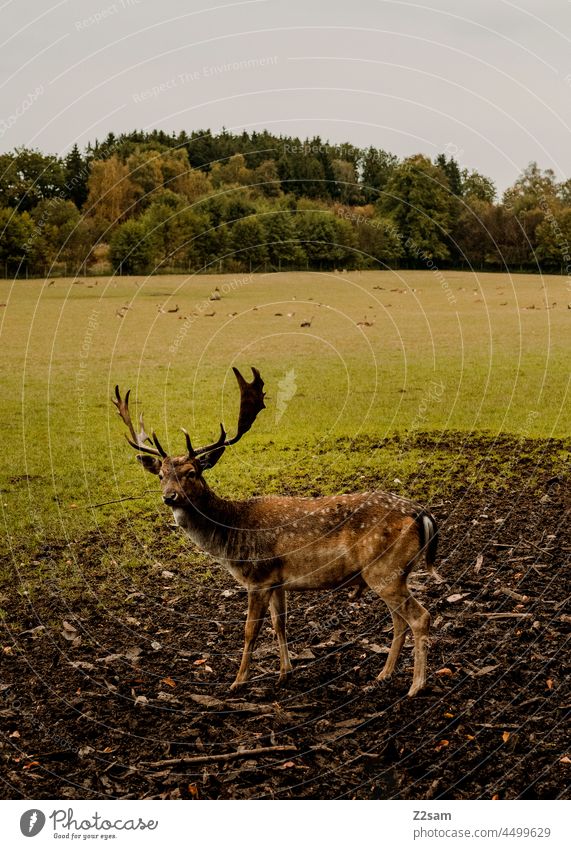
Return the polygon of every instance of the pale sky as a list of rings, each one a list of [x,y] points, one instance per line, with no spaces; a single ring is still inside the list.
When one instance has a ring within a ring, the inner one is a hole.
[[[433,0],[426,3],[391,0],[253,0],[211,3],[201,0],[0,0],[0,151],[24,145],[64,155],[76,141],[82,148],[90,140],[136,128],[173,130],[266,128],[275,132],[385,148],[401,157],[420,151],[432,158],[445,149],[464,167],[475,168],[493,179],[501,192],[532,159],[564,178],[571,174],[571,4],[565,0]]]

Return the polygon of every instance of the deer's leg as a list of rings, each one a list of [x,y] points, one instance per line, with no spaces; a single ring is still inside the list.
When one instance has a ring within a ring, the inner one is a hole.
[[[413,681],[407,696],[414,696],[425,687],[426,679],[427,658],[429,643],[430,614],[410,593],[407,588],[408,595],[399,611],[411,627],[414,637],[414,664]]]
[[[393,617],[394,631],[393,640],[385,666],[379,677],[386,678],[393,670],[404,642],[405,633],[402,627],[402,620],[411,627],[414,638],[414,664],[413,681],[408,696],[414,696],[425,687],[426,679],[426,672],[429,637],[430,614],[411,594],[406,582],[406,574],[387,584],[377,570],[373,569],[366,577],[367,582],[385,602],[389,608]]]
[[[395,669],[399,657],[405,641],[408,626],[406,621],[400,614],[397,607],[392,606],[385,598],[383,599],[389,608],[391,614],[393,625],[393,637],[389,653],[386,659],[384,667],[377,677],[377,680],[384,680],[390,678]]]
[[[287,610],[287,598],[284,586],[274,588],[269,602],[272,624],[278,639],[280,663],[280,669],[279,682],[282,683],[287,680],[292,670],[287,643],[286,632]]]
[[[429,639],[430,613],[411,595],[405,579],[385,588],[379,593],[391,610],[395,610],[398,616],[406,621],[413,633],[414,639],[414,663],[413,680],[408,695],[412,697],[424,688],[426,681],[426,670]]]
[[[240,667],[237,676],[230,689],[235,689],[245,682],[248,678],[250,662],[253,649],[262,623],[267,611],[272,591],[271,589],[260,589],[248,591],[248,610],[245,628],[245,642]]]

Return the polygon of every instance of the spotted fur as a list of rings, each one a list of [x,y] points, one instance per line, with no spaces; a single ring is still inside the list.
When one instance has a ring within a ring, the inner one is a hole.
[[[291,671],[286,635],[286,592],[353,587],[359,595],[367,587],[372,589],[387,603],[393,619],[394,637],[384,668],[378,677],[383,680],[392,674],[404,642],[408,626],[414,634],[415,654],[413,682],[408,695],[414,695],[425,686],[430,615],[414,598],[407,585],[407,578],[414,566],[424,558],[432,566],[436,552],[437,534],[435,519],[418,504],[391,493],[377,491],[353,494],[310,498],[271,496],[235,501],[221,498],[212,491],[203,476],[203,467],[199,461],[188,456],[162,459],[139,454],[140,461],[150,471],[160,475],[164,502],[172,508],[176,522],[200,548],[219,560],[248,592],[248,611],[243,657],[233,688],[243,684],[248,676],[251,655],[260,626],[268,609],[278,637],[280,653],[280,680],[285,679]]]

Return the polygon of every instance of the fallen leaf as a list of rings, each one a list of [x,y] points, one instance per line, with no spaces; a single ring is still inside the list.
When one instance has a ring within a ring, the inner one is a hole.
[[[454,718],[454,714],[447,712],[446,712],[442,715],[446,718]]]
[[[157,697],[159,700],[169,702],[169,703],[180,704],[180,702],[173,694],[162,691],[158,691]]]
[[[64,620],[63,625],[63,629],[60,634],[68,641],[73,641],[77,638],[78,634],[77,629],[70,623]]]
[[[37,761],[32,761],[26,764],[25,764],[23,768],[26,770],[27,770],[35,766],[40,766],[40,763]]]
[[[124,654],[125,658],[129,660],[134,663],[138,661],[140,656],[142,653],[142,648],[137,646],[127,648]]]
[[[455,673],[449,668],[447,666],[436,671],[435,674],[441,676],[451,676]]]
[[[84,669],[90,671],[91,671],[97,668],[94,665],[88,662],[80,661],[76,661],[74,662],[70,662],[70,666],[74,668],[80,669]]]
[[[435,748],[434,751],[438,752],[449,745],[450,741],[445,739],[441,739]]]
[[[497,800],[499,799],[499,795],[498,794],[494,794],[492,797],[492,800]]]
[[[388,654],[389,651],[388,647],[382,646],[375,643],[370,644],[366,647],[371,651],[378,654]]]
[[[498,668],[499,664],[494,664],[496,665],[491,665],[485,666],[474,672],[470,674],[474,677],[480,677],[488,674]]]
[[[507,742],[509,740],[510,736],[510,732],[506,731],[505,730],[502,734],[502,736],[503,742]]]
[[[547,679],[547,680],[546,684],[548,689],[553,689],[553,679]]]
[[[139,626],[141,622],[137,619],[131,616],[127,616],[125,620],[127,623],[135,626]]]
[[[560,763],[569,764],[571,764],[571,758],[567,757],[569,756],[564,756],[560,759]]]
[[[188,784],[188,791],[192,798],[198,799],[199,795],[198,788],[196,784]]]
[[[257,704],[239,700],[235,701],[231,701],[224,703],[224,707],[230,710],[234,710],[238,712],[260,713],[267,712],[267,708]],[[288,717],[293,715],[288,714]]]
[[[205,707],[213,709],[224,709],[224,702],[214,697],[208,695],[196,694],[190,694],[190,698],[197,703]]]
[[[165,677],[167,678],[161,679],[161,683],[163,683],[173,688],[177,686],[175,681],[171,678],[169,677]]]
[[[295,653],[295,658],[298,660],[310,660],[315,659],[315,654],[309,648],[305,648]]]
[[[42,632],[46,630],[46,625],[39,625],[33,628],[32,628],[27,631],[23,632],[20,636],[29,635],[35,641],[42,633]]]
[[[446,598],[446,600],[450,603],[456,603],[471,594],[467,592],[464,593],[455,593]]]
[[[345,720],[335,723],[335,728],[352,728],[361,725],[364,721],[364,717],[353,717],[353,718]]]
[[[123,655],[115,653],[102,658],[97,658],[97,660],[106,664],[114,663],[114,662],[123,658]]]
[[[195,661],[194,660],[194,665],[201,665],[206,663],[206,659],[199,659]]]

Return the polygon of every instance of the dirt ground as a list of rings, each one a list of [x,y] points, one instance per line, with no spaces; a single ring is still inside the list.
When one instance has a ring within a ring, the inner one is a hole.
[[[277,651],[271,628],[264,627],[255,657],[252,680],[238,696],[228,690],[239,663],[246,599],[229,575],[213,566],[212,577],[198,580],[179,558],[164,558],[147,575],[119,577],[115,596],[98,605],[94,595],[100,569],[96,546],[85,540],[76,551],[89,578],[83,602],[70,609],[50,584],[32,605],[21,595],[12,610],[26,626],[17,633],[5,625],[0,690],[2,798],[191,798],[200,799],[285,798],[432,799],[463,798],[570,798],[571,753],[568,736],[571,704],[569,658],[570,488],[563,469],[526,490],[524,466],[506,487],[482,492],[459,484],[454,495],[431,506],[441,525],[438,567],[444,583],[420,571],[413,577],[413,590],[433,616],[429,687],[415,700],[406,698],[412,671],[409,639],[393,680],[372,686],[390,642],[390,618],[382,602],[369,592],[353,602],[346,591],[291,595],[289,633],[295,674],[286,688],[277,687]]]

